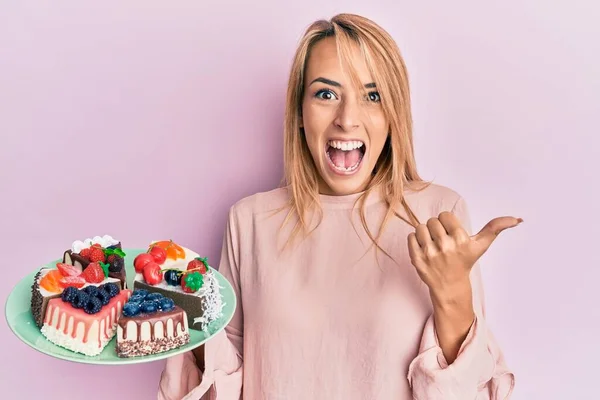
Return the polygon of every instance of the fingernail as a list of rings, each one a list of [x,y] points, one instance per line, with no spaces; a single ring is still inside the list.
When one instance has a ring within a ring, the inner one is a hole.
[[[521,218],[519,218],[517,219],[518,223],[519,224],[523,222],[523,219]]]

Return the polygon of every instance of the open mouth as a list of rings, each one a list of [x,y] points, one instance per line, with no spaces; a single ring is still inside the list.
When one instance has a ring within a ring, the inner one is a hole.
[[[358,170],[366,150],[363,142],[359,140],[342,141],[338,140],[329,140],[326,145],[326,152],[330,167],[337,173],[346,174],[350,174]]]

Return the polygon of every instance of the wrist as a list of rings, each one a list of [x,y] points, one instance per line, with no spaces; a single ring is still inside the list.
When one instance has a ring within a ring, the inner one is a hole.
[[[474,313],[472,295],[472,289],[470,281],[457,284],[451,287],[446,287],[439,290],[430,290],[430,295],[435,312],[447,314],[465,314],[467,317]]]
[[[456,358],[465,339],[475,319],[475,315],[472,298],[472,291],[470,282],[464,282],[451,287],[447,285],[444,290],[430,290],[430,293],[433,306],[433,314],[435,330],[439,345],[448,364],[453,363]]]

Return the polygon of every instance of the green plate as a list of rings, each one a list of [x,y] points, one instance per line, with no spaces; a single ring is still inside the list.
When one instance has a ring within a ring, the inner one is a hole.
[[[190,329],[190,342],[184,346],[165,352],[152,355],[128,358],[118,357],[115,350],[116,343],[116,336],[111,340],[100,354],[96,356],[88,356],[70,351],[54,344],[44,337],[35,323],[30,309],[31,293],[31,287],[37,270],[32,272],[18,283],[13,289],[7,299],[5,307],[5,313],[8,324],[12,331],[25,343],[40,352],[56,358],[80,363],[112,365],[144,363],[163,359],[192,350],[209,340],[226,327],[233,316],[237,301],[232,286],[219,272],[213,269],[216,276],[221,286],[221,293],[225,304],[221,318],[212,322],[206,332]],[[135,272],[133,265],[134,258],[146,250],[136,249],[124,249],[126,254],[125,265],[127,276],[128,288],[132,289]],[[52,267],[62,260],[57,260],[46,265]]]

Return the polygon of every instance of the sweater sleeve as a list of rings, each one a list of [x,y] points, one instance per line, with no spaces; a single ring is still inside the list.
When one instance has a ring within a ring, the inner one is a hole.
[[[197,366],[195,358],[191,351],[167,359],[160,379],[158,391],[158,400],[238,400],[242,398],[243,344],[243,320],[241,290],[239,270],[239,246],[236,214],[233,207],[229,213],[222,247],[219,271],[231,284],[235,292],[237,303],[233,318],[225,329],[204,344],[205,360],[204,374]]]
[[[471,274],[474,306],[476,317],[468,333],[459,350],[458,357],[449,366],[439,345],[432,314],[426,322],[418,354],[409,366],[408,379],[415,399],[424,400],[442,399],[447,400],[502,400],[510,398],[514,387],[514,376],[507,366],[501,350],[492,333],[486,324],[482,279],[479,264],[475,264]],[[461,196],[452,209],[468,232],[472,234],[470,217],[465,200]]]

